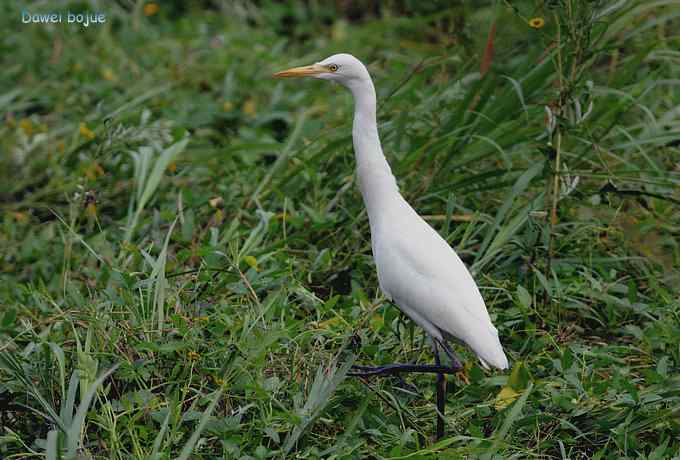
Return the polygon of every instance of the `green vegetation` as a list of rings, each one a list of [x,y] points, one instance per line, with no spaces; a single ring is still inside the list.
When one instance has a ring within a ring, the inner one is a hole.
[[[20,10],[51,11],[43,2],[3,3],[0,17],[0,309],[0,456],[4,458],[465,458],[669,458],[680,453],[680,110],[680,3],[676,0],[457,2],[330,2],[225,2],[161,2],[159,10],[139,2],[95,2],[108,16],[104,25],[21,24]],[[274,70],[315,62],[335,52],[351,52],[368,64],[379,92],[382,144],[406,198],[448,240],[474,272],[514,369],[506,374],[485,372],[464,347],[455,347],[467,364],[464,372],[448,380],[447,438],[434,443],[434,376],[364,381],[344,377],[349,363],[430,362],[433,358],[425,335],[380,295],[371,255],[368,222],[355,182],[351,134],[351,98],[344,90],[320,81],[276,81],[269,77]],[[93,9],[89,3],[54,2],[56,11]]]

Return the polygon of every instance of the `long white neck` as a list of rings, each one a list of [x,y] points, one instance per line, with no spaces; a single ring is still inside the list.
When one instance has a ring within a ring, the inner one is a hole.
[[[385,207],[389,201],[399,196],[398,188],[390,167],[382,151],[376,121],[376,93],[372,82],[370,78],[359,80],[348,86],[352,92],[355,104],[353,127],[353,141],[357,165],[357,171],[361,193],[368,212],[370,221],[374,223],[381,209]]]

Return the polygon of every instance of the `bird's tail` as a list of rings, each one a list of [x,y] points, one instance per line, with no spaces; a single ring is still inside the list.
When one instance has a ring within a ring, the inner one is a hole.
[[[493,367],[502,370],[509,368],[509,363],[499,339],[498,333],[495,327],[491,326],[488,334],[479,334],[472,338],[468,344],[480,360],[483,367],[487,369]]]

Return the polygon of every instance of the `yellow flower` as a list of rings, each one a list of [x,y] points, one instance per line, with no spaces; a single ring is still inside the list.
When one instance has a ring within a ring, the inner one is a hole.
[[[254,117],[257,113],[257,109],[255,101],[252,99],[248,99],[243,105],[243,109],[242,109],[245,114],[250,117]]]
[[[130,253],[134,253],[138,252],[139,248],[135,245],[131,243],[123,241],[122,245],[121,243],[121,248],[125,251]]]
[[[28,222],[28,216],[26,213],[20,212],[13,212],[11,213],[15,220],[20,223],[24,223]]]
[[[224,214],[222,210],[223,209],[217,209],[214,214],[213,221],[211,225],[216,226],[217,226],[221,225],[224,219]]]
[[[537,17],[533,18],[528,21],[528,25],[533,28],[538,29],[542,28],[545,24],[545,20],[541,17]]]
[[[244,262],[252,268],[259,272],[261,270],[260,269],[257,263],[257,259],[253,256],[249,255],[247,255],[243,257]]]
[[[96,218],[97,216],[97,211],[95,202],[91,202],[87,204],[86,209],[86,214],[91,218]]]
[[[156,3],[151,2],[144,5],[143,11],[146,16],[150,16],[154,15],[158,12],[160,8],[158,4]]]
[[[94,132],[88,128],[86,124],[82,121],[79,126],[79,134],[88,140],[93,140],[96,136]]]
[[[96,180],[97,178],[106,175],[104,170],[99,163],[95,161],[91,163],[85,171],[86,177],[90,180]]]
[[[174,173],[177,171],[177,167],[176,162],[172,161],[174,162],[169,163],[167,167],[167,169],[170,173]]]
[[[33,134],[34,128],[33,130],[33,125],[30,119],[26,118],[20,119],[19,126],[21,129],[27,136],[31,136]]]
[[[110,67],[104,67],[101,72],[102,73],[102,77],[106,80],[112,82],[116,81],[116,76],[113,72]]]
[[[196,352],[192,351],[190,351],[187,353],[187,357],[191,360],[196,360],[200,359],[200,354]]]
[[[232,108],[234,107],[232,102],[228,101],[224,101],[223,104],[223,111],[225,112],[229,112],[234,109]]]

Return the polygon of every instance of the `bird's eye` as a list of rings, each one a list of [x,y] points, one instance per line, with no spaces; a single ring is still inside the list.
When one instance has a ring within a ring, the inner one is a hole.
[[[328,69],[332,72],[336,72],[338,69],[339,68],[338,65],[334,64],[330,64],[328,67]]]

